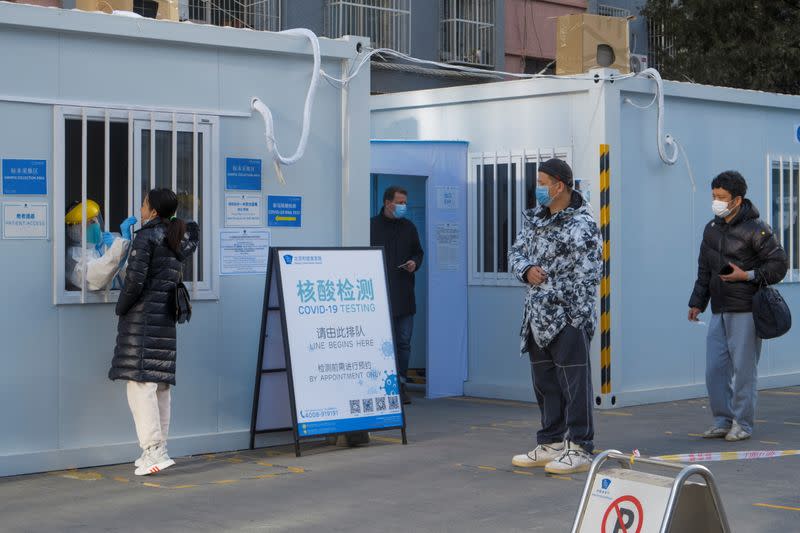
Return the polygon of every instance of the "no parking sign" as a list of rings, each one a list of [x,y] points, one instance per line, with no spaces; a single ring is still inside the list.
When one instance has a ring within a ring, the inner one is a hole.
[[[670,478],[624,469],[609,469],[596,478],[589,497],[584,518],[578,531],[582,533],[659,533],[668,502],[672,483]]]
[[[641,533],[644,517],[644,513],[642,504],[636,497],[629,495],[625,495],[614,500],[608,507],[603,517],[601,528],[601,533]]]

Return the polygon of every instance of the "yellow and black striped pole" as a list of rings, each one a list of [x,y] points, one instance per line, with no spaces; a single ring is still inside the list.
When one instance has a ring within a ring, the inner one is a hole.
[[[611,393],[611,308],[610,296],[611,292],[610,267],[610,160],[608,144],[600,144],[600,200],[601,206],[600,227],[603,244],[603,267],[601,285],[601,322],[600,326],[601,338],[601,355],[600,359],[601,375],[601,394],[607,394]]]

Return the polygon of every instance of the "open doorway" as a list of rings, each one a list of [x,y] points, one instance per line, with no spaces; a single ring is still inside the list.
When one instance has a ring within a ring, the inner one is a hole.
[[[428,261],[431,257],[428,253],[426,188],[427,176],[391,174],[371,174],[371,216],[377,215],[383,206],[383,193],[389,186],[398,186],[408,191],[407,210],[406,218],[414,224],[418,232],[421,246],[426,255],[415,277],[415,297],[417,310],[414,320],[408,375],[408,385],[411,390],[424,390],[427,382],[428,332]]]
[[[434,398],[463,395],[464,383],[468,378],[468,345],[467,324],[468,305],[467,188],[467,143],[460,141],[406,141],[372,140],[371,147],[371,211],[375,215],[381,209],[383,192],[389,185],[399,185],[408,191],[408,216],[417,228],[425,255],[423,263],[416,277],[415,293],[417,304],[409,365],[409,377],[418,385],[411,388],[424,388],[427,398]]]

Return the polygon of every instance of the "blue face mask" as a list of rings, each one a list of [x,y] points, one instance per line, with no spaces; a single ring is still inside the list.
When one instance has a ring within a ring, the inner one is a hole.
[[[548,207],[552,201],[549,191],[549,187],[545,186],[537,185],[535,193],[536,195],[537,203],[545,207]]]
[[[87,235],[86,240],[87,244],[96,245],[101,242],[101,229],[99,224],[95,223],[87,225]]]
[[[406,216],[407,212],[407,205],[405,204],[395,204],[394,214],[396,218],[403,218]]]

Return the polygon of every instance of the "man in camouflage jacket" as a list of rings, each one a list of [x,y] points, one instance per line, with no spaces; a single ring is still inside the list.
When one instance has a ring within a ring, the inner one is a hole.
[[[522,342],[521,351],[529,353],[535,394],[541,412],[542,428],[537,434],[537,447],[529,453],[515,456],[511,462],[516,466],[526,467],[543,466],[550,473],[570,473],[588,470],[592,459],[593,442],[592,391],[589,357],[589,346],[596,327],[596,301],[602,270],[602,241],[589,204],[573,187],[572,169],[563,161],[552,159],[540,164],[536,192],[539,206],[524,213],[524,226],[509,254],[509,263],[516,277],[528,286],[521,331]]]

